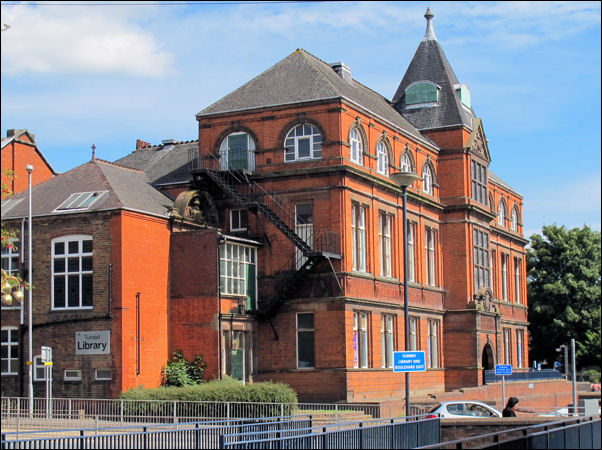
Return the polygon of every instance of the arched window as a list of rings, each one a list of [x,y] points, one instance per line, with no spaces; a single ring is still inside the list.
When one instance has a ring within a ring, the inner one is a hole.
[[[513,231],[517,231],[518,229],[518,209],[516,206],[512,209],[511,220],[511,228]]]
[[[491,211],[495,211],[493,198],[492,194],[489,194],[489,207]]]
[[[500,199],[498,207],[497,219],[500,226],[504,226],[505,225],[506,211],[506,207],[505,203],[503,199]]]
[[[430,195],[433,195],[433,172],[431,167],[429,163],[425,163],[422,173],[422,190]]]
[[[350,157],[351,161],[357,164],[362,165],[363,161],[363,139],[362,134],[357,126],[353,126],[350,131],[349,135],[350,153]]]
[[[255,160],[254,155],[255,147],[255,143],[253,139],[248,133],[242,132],[233,132],[226,136],[222,142],[220,148],[220,160],[221,170],[236,170],[245,169],[254,170]]]
[[[285,139],[285,162],[290,162],[299,160],[316,159],[322,157],[322,137],[318,128],[310,124],[306,123],[295,126],[287,135]]]
[[[377,160],[377,173],[388,176],[389,174],[389,162],[388,149],[385,140],[379,140],[377,144],[376,150]]]
[[[400,164],[400,168],[402,172],[412,172],[412,166],[410,157],[407,151],[401,155]]]
[[[429,81],[418,81],[408,86],[405,91],[405,99],[406,105],[419,105],[427,103],[436,103],[438,100],[439,86]]]

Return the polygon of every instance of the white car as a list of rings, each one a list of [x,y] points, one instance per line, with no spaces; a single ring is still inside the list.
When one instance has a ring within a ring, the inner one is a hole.
[[[484,403],[476,401],[447,401],[436,404],[429,409],[427,418],[435,417],[448,418],[459,418],[482,417],[502,417],[502,413],[494,408]]]

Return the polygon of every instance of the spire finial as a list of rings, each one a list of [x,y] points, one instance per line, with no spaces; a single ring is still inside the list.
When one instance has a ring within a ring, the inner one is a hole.
[[[423,40],[437,40],[433,27],[432,22],[434,15],[431,11],[429,6],[426,12],[424,15],[427,21],[427,26],[425,35]]]
[[[96,147],[94,144],[91,146],[92,152],[92,160],[93,160],[97,159],[95,157],[95,151]]]

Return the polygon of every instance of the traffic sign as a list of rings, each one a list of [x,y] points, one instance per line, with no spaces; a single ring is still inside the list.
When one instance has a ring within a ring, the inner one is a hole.
[[[512,375],[512,366],[507,364],[502,364],[504,365],[496,365],[495,368],[495,375],[501,375],[503,376],[508,375]]]
[[[394,372],[421,372],[426,371],[425,356],[425,351],[397,351],[393,353],[393,368]]]

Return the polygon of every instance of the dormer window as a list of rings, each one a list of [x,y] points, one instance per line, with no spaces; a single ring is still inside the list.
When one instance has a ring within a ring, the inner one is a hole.
[[[462,85],[455,85],[456,92],[463,106],[464,106],[469,109],[471,109],[471,99],[470,92],[468,88],[465,84],[460,84]]]
[[[439,93],[440,87],[434,83],[427,81],[418,81],[411,84],[405,89],[405,102],[407,106],[412,106],[416,107],[425,106],[430,106],[437,103],[439,99]]]
[[[58,211],[85,210],[92,206],[102,195],[109,191],[96,191],[94,192],[88,192],[76,193],[72,194],[62,203],[54,211]]]

